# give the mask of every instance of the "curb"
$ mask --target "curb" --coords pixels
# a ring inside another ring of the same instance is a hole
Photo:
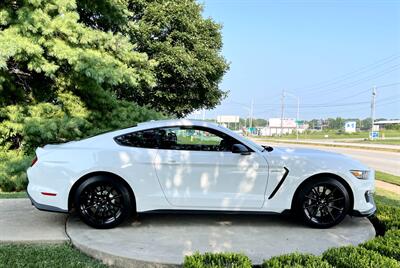
[[[112,267],[129,268],[175,268],[182,267],[182,265],[163,263],[151,262],[118,256],[99,250],[91,248],[80,243],[76,241],[69,235],[68,230],[68,224],[70,217],[68,216],[65,222],[65,233],[69,240],[72,246],[82,252],[89,256],[102,262],[102,263]]]
[[[100,261],[105,264],[113,267],[130,268],[173,268],[182,267],[182,265],[166,264],[145,261],[118,256],[98,250],[90,248],[75,241],[71,238],[71,244],[76,248],[87,255]]]

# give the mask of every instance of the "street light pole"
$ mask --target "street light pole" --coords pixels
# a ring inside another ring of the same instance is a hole
[[[281,105],[281,114],[280,135],[281,137],[283,134],[283,124],[285,103],[284,104],[285,96],[285,90],[282,90]]]
[[[298,127],[299,123],[299,111],[300,103],[300,99],[301,98],[297,97],[297,113],[296,118],[297,116],[296,121],[296,140],[300,139],[299,138],[299,131]]]
[[[375,112],[375,108],[376,92],[376,87],[374,86],[372,91],[371,108],[371,139],[374,139],[372,132],[374,131],[374,124]]]

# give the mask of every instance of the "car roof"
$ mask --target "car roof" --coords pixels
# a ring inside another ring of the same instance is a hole
[[[105,139],[114,138],[117,136],[126,134],[137,131],[155,128],[164,127],[187,126],[198,126],[205,127],[217,130],[222,132],[244,143],[250,147],[254,150],[262,150],[260,146],[248,140],[234,132],[222,126],[212,122],[198,120],[180,119],[175,119],[171,120],[160,120],[144,122],[140,123],[136,126],[109,132],[83,140],[81,141],[92,142],[97,144],[99,139]]]
[[[184,126],[198,126],[207,127],[223,131],[222,130],[225,128],[215,123],[204,121],[199,120],[177,119],[171,120],[155,120],[144,122],[139,123],[135,126],[123,129],[108,132],[104,134],[98,136],[115,136],[137,131],[142,130],[161,127]]]
[[[168,120],[153,120],[145,122],[140,123],[136,126],[145,128],[149,127],[150,128],[156,127],[173,126],[206,126],[214,128],[217,127],[221,127],[217,124],[212,122],[198,120],[182,119],[172,119]]]

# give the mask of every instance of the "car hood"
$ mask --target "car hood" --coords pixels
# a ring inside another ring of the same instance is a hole
[[[317,166],[328,170],[333,169],[341,168],[346,169],[363,169],[361,170],[369,169],[368,167],[359,161],[354,159],[351,157],[343,154],[315,149],[303,148],[278,147],[274,147],[274,151],[270,153],[272,157],[275,161],[280,160],[282,164],[286,165],[291,166],[299,165],[301,163],[302,165],[306,164],[310,166]]]

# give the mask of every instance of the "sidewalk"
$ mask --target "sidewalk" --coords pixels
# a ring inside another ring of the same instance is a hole
[[[30,200],[25,198],[18,199],[0,199],[0,243],[62,243],[69,240],[65,232],[65,224],[67,216],[66,214],[55,213],[39,211],[31,205]]]
[[[378,188],[382,188],[384,190],[390,191],[399,195],[400,195],[400,186],[393,184],[378,180],[376,180],[376,187]]]

